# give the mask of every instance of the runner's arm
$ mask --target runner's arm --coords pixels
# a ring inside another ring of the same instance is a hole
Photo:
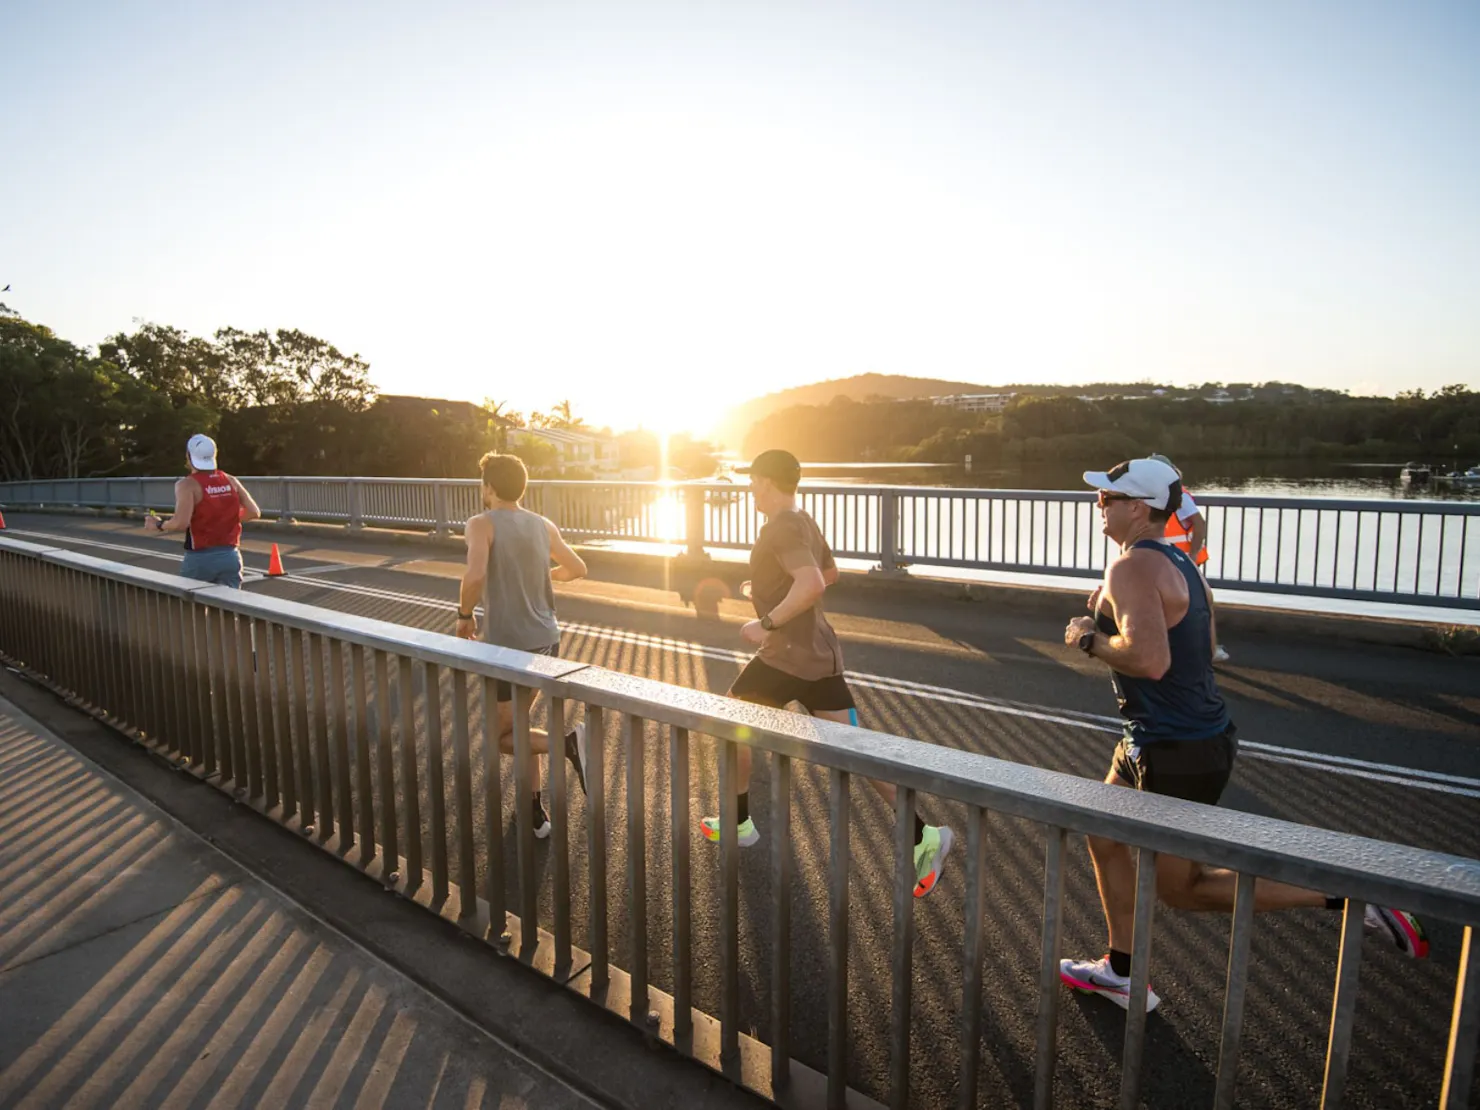
[[[158,530],[162,532],[182,533],[188,530],[198,494],[198,486],[188,477],[177,482],[175,489],[175,510],[173,515],[163,520]]]
[[[555,523],[546,519],[545,521],[550,538],[551,558],[558,564],[550,570],[552,582],[568,582],[585,577],[589,571],[582,558],[564,539]]]
[[[467,548],[467,559],[459,590],[458,613],[472,614],[480,600],[487,574],[488,557],[493,539],[493,525],[486,516],[479,514],[469,519],[465,527],[465,540]],[[459,637],[471,639],[477,634],[475,624],[470,615],[467,619],[458,616],[456,633]]]
[[[227,479],[235,491],[240,503],[239,520],[245,522],[261,519],[262,513],[259,505],[241,482],[235,476],[227,475]]]
[[[1147,564],[1138,558],[1126,558],[1114,563],[1107,573],[1104,600],[1109,603],[1120,634],[1113,636],[1097,635],[1092,654],[1123,674],[1154,679],[1161,679],[1171,667],[1171,655],[1165,615],[1160,594]]]
[[[1206,517],[1200,511],[1182,523],[1189,529],[1189,549],[1188,554],[1195,562],[1206,544],[1208,530]]]
[[[1216,628],[1216,616],[1211,587],[1203,576],[1199,575],[1208,605],[1209,627],[1212,651],[1216,656],[1219,646],[1219,641]]]
[[[766,615],[770,617],[773,626],[780,626],[816,605],[823,595],[827,585],[823,571],[814,564],[809,564],[787,568],[792,576],[792,584],[785,597]]]

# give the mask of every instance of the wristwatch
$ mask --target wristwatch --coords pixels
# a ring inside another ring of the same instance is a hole
[[[1088,655],[1093,655],[1093,650],[1097,631],[1090,631],[1081,635],[1077,642],[1078,648]]]
[[[470,612],[465,613],[459,609],[457,612],[457,616],[459,620],[468,621],[474,620],[474,614]]]
[[[775,625],[770,614],[767,614],[760,619],[761,627],[766,631],[774,630]]]

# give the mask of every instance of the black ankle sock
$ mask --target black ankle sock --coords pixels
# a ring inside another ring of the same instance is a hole
[[[920,844],[923,839],[926,826],[922,819],[917,813],[914,820],[915,826],[915,844]]]
[[[577,734],[573,731],[566,733],[564,742],[566,757],[573,762],[579,762],[579,751],[577,743]]]
[[[1346,899],[1334,896],[1328,896],[1325,901],[1325,909],[1330,910],[1341,911],[1345,909]]]
[[[540,792],[535,792],[532,796],[532,809],[534,813],[541,814],[545,813],[542,803],[542,798]]]
[[[1120,950],[1110,949],[1109,956],[1111,969],[1116,975],[1128,977],[1130,973],[1132,958],[1131,954]]]
[[[748,792],[742,792],[737,795],[737,824],[742,824],[749,818],[748,797]]]

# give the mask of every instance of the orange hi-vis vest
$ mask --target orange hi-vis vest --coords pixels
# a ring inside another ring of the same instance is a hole
[[[1164,537],[1172,544],[1180,549],[1185,553],[1191,555],[1191,532],[1174,512],[1168,520],[1164,532]],[[1196,564],[1200,566],[1206,563],[1210,557],[1206,541],[1203,547],[1198,553],[1194,560]]]

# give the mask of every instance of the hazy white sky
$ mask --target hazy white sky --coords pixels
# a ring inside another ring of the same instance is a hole
[[[1327,3],[830,3],[674,0],[447,4],[8,3],[0,13],[0,285],[10,306],[85,344],[146,318],[207,334],[219,327],[300,327],[367,357],[381,389],[546,407],[565,396],[593,423],[701,428],[726,405],[788,385],[871,370],[978,381],[1266,380],[1382,392],[1480,379],[1480,8],[1473,0]]]

